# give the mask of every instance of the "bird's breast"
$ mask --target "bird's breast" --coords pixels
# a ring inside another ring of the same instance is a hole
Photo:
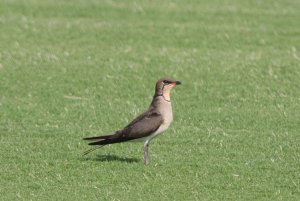
[[[154,133],[149,136],[143,139],[146,141],[148,141],[152,139],[158,135],[162,133],[168,129],[170,125],[173,120],[173,115],[172,110],[171,103],[166,101],[162,99],[161,98],[159,105],[158,103],[157,107],[158,105],[157,110],[162,116],[163,121],[161,125],[159,127]]]
[[[155,133],[158,134],[163,132],[168,129],[172,121],[168,120],[169,121],[164,121]]]
[[[162,107],[160,108],[160,112],[163,118],[163,122],[156,132],[154,133],[158,134],[163,132],[168,129],[168,128],[173,120],[173,115],[172,110],[171,103],[168,103],[166,104]]]

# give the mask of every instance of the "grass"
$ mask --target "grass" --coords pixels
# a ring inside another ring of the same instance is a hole
[[[300,4],[298,0],[274,1],[143,1],[88,1],[78,0],[70,1],[0,0],[0,107],[1,171],[0,188],[1,200],[300,200],[300,89],[300,12]],[[150,147],[150,166],[144,167],[143,162],[143,149],[141,143],[133,143],[108,146],[86,157],[80,156],[88,147],[80,138],[97,134],[104,134],[123,127],[135,116],[147,108],[153,94],[155,81],[166,74],[184,82],[172,95],[174,118],[172,126],[164,135],[152,141]]]

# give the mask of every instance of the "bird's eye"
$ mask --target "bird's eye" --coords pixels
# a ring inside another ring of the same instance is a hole
[[[168,80],[164,80],[163,82],[164,84],[168,84],[170,82]]]

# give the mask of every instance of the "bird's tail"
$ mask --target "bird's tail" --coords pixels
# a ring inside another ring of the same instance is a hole
[[[96,146],[84,152],[83,155],[84,156],[88,154],[93,151],[95,151],[95,150],[100,148],[104,146],[105,145],[99,145],[101,146]]]
[[[94,141],[104,140],[107,139],[113,135],[114,133],[113,134],[102,136],[89,137],[83,138],[83,140]]]
[[[91,145],[97,145],[91,149],[86,151],[84,154],[85,155],[93,151],[106,145],[111,144],[119,143],[128,141],[133,140],[133,138],[127,137],[123,135],[122,131],[117,131],[109,135],[101,136],[92,137],[82,138],[85,140],[92,141],[88,144]]]
[[[108,135],[101,136],[89,137],[83,138],[83,140],[92,141],[88,144],[91,145],[98,145],[84,152],[83,155],[87,155],[89,153],[106,145],[111,143],[110,137],[111,138],[115,133],[116,132],[112,133]]]

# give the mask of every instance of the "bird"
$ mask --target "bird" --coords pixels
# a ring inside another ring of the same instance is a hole
[[[144,164],[147,165],[149,164],[149,158],[148,154],[149,148],[149,144],[151,140],[168,129],[173,119],[172,105],[171,104],[170,93],[173,87],[181,84],[181,82],[173,79],[167,78],[160,78],[156,83],[155,88],[155,92],[151,103],[149,107],[146,111],[142,113],[134,119],[126,126],[122,129],[113,132],[107,135],[83,138],[83,140],[91,141],[89,143],[89,145],[96,146],[84,152],[84,156],[85,155],[93,151],[106,145],[134,141],[140,141],[144,142]]]

